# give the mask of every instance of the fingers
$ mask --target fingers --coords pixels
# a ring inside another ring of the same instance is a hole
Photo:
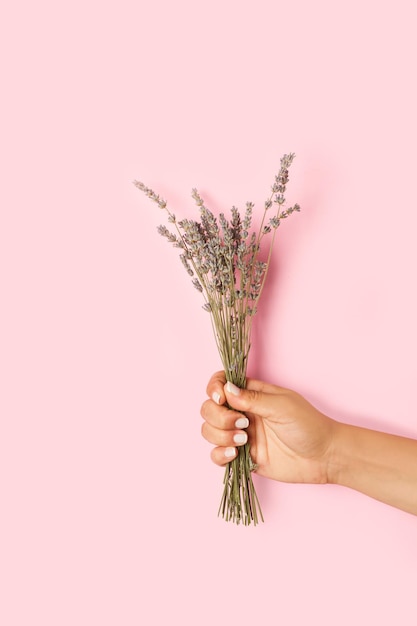
[[[220,466],[224,466],[231,461],[236,457],[238,453],[237,448],[233,447],[229,447],[225,448],[221,447],[215,447],[211,452],[211,460],[216,464]]]
[[[259,381],[249,381],[247,389],[241,389],[228,381],[224,387],[224,392],[227,403],[232,407],[238,411],[255,413],[263,418],[268,418],[273,414],[276,406],[276,397],[280,390],[279,388]]]
[[[237,412],[221,406],[216,405],[212,400],[208,400],[202,405],[201,412],[204,422],[202,426],[202,436],[210,443],[222,447],[231,447],[243,445],[247,442],[247,434],[244,429],[249,426],[249,421],[247,417]]]
[[[249,419],[241,413],[252,413],[263,418],[271,417],[276,411],[277,395],[286,391],[274,385],[248,378],[246,389],[240,389],[226,380],[224,371],[219,371],[212,376],[207,387],[207,393],[210,399],[203,404],[201,414],[205,421],[202,427],[202,435],[210,443],[216,446],[211,453],[211,460],[218,465],[224,465],[237,456],[237,448],[247,443],[247,435],[243,429],[247,428],[249,424]],[[226,402],[228,406],[224,406]]]
[[[248,434],[243,430],[249,426],[249,419],[239,411],[233,410],[230,406],[243,410],[245,405],[249,408],[252,403],[254,407],[258,400],[258,395],[263,393],[257,389],[241,390],[230,383],[225,384],[225,377],[222,371],[213,376],[206,389],[213,399],[208,400],[202,405],[201,414],[205,421],[202,427],[202,436],[210,443],[216,446],[211,452],[211,458],[214,463],[221,466],[225,465],[236,457],[238,453],[238,447],[246,444],[248,440]],[[229,406],[222,406],[227,401]],[[254,387],[260,386],[255,382]],[[259,414],[263,414],[262,409]]]
[[[216,446],[211,452],[211,460],[218,465],[225,465],[236,457],[238,452],[236,448],[243,445],[248,441],[248,436],[244,429],[249,426],[249,419],[240,413],[224,406],[220,406],[212,400],[208,400],[202,405],[201,414],[204,420],[202,427],[202,435],[208,442]]]
[[[248,438],[247,433],[242,430],[224,430],[216,428],[207,422],[204,422],[202,428],[202,435],[209,443],[223,447],[231,447],[243,445],[247,442]]]
[[[218,406],[213,400],[206,400],[201,407],[201,415],[206,422],[218,429],[229,430],[247,428],[249,424],[248,418],[241,413],[225,406]]]
[[[207,386],[207,395],[218,404],[223,405],[226,401],[226,395],[224,390],[224,386],[226,383],[226,379],[224,371],[217,371],[211,378]],[[281,388],[271,384],[255,379],[247,379],[247,383],[246,388],[249,390],[259,391],[271,394],[277,393]]]
[[[215,403],[220,405],[225,403],[226,399],[224,391],[224,386],[226,382],[226,379],[224,371],[219,371],[214,374],[211,378],[207,386],[207,394]]]

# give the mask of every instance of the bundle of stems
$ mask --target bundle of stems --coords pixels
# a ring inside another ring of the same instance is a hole
[[[168,209],[166,201],[140,181],[134,181],[135,186],[167,213],[168,222],[173,225],[174,233],[164,225],[158,226],[158,232],[180,250],[180,258],[196,289],[203,294],[204,302],[203,308],[210,314],[214,336],[227,380],[245,389],[248,359],[251,343],[251,333],[252,323],[265,282],[271,258],[276,232],[282,220],[301,208],[296,204],[284,209],[286,188],[289,178],[289,168],[295,155],[291,153],[283,156],[269,197],[264,204],[263,215],[258,232],[250,232],[254,206],[253,202],[247,202],[243,218],[236,207],[232,207],[229,221],[222,212],[217,219],[207,207],[196,189],[192,189],[192,196],[199,208],[200,221],[185,219],[180,220]],[[250,454],[250,443],[238,447],[238,456],[226,465],[223,491],[219,512],[225,520],[248,525],[252,523],[256,525],[263,516],[251,475],[256,468]],[[269,239],[264,261],[260,258],[264,251],[262,244],[265,237]]]

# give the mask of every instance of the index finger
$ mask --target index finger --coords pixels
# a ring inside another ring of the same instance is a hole
[[[215,402],[219,405],[225,403],[226,399],[224,392],[224,386],[226,382],[226,377],[224,371],[218,371],[211,377],[206,390],[209,397]]]

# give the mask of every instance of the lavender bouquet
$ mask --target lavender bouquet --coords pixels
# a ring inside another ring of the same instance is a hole
[[[167,213],[167,221],[173,225],[173,233],[164,225],[158,226],[158,232],[180,250],[180,259],[194,286],[204,297],[203,308],[210,314],[214,335],[227,380],[242,388],[246,387],[246,376],[251,337],[252,323],[265,282],[270,262],[276,232],[282,220],[301,208],[296,204],[284,209],[286,188],[289,178],[289,168],[295,155],[291,153],[282,157],[279,171],[272,186],[269,198],[265,201],[263,215],[258,232],[250,232],[254,206],[253,202],[247,202],[243,219],[236,207],[232,207],[229,221],[222,213],[217,217],[207,208],[197,190],[193,189],[192,196],[199,208],[200,221],[186,219],[180,220],[168,209],[166,201],[141,182],[135,181],[134,185]],[[226,465],[224,486],[219,512],[225,520],[247,525],[263,520],[261,509],[251,476],[256,467],[251,458],[250,445],[238,446],[238,456]],[[262,244],[265,237],[269,239],[266,252]]]

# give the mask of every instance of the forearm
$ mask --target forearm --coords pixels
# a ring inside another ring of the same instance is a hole
[[[339,424],[335,432],[331,458],[329,465],[329,482],[344,485],[385,503],[413,514],[417,516],[417,440],[410,439],[344,424]]]

